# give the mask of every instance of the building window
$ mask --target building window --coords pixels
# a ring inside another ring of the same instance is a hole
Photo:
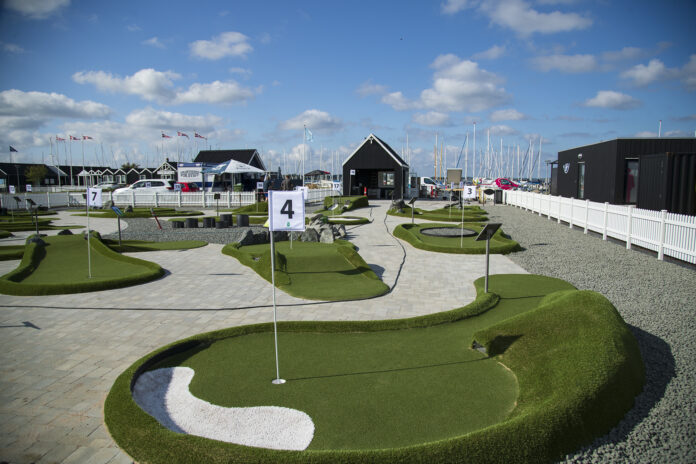
[[[139,180],[143,180],[147,179],[147,176],[144,174],[140,174],[139,176]]]
[[[118,175],[116,176],[118,184],[125,184],[126,182],[126,176],[124,175]]]
[[[578,182],[577,199],[585,199],[585,163],[581,161],[578,165]]]
[[[394,180],[395,176],[393,171],[381,171],[378,176],[379,180],[379,188],[394,188]]]
[[[627,204],[637,204],[637,196],[639,176],[639,159],[625,159],[625,189],[624,202]]]

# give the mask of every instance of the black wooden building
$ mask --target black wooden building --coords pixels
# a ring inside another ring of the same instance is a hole
[[[552,170],[552,194],[615,204],[633,204],[639,208],[658,210],[665,209],[669,212],[696,215],[696,138],[620,138],[558,152],[557,169]]]
[[[371,133],[362,143],[343,163],[343,195],[362,195],[366,193],[369,198],[381,199],[404,198],[405,187],[408,183],[409,166],[389,145]]]
[[[220,164],[230,160],[230,159],[247,164],[262,170],[266,171],[266,168],[262,160],[260,155],[256,149],[234,149],[232,150],[201,150],[193,161],[196,162],[214,164]]]

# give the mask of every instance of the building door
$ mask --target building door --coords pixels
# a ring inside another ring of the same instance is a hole
[[[577,199],[585,199],[585,162],[578,162],[578,182]]]
[[[638,185],[639,177],[639,160],[635,158],[625,160],[625,186],[624,203],[629,204],[636,204],[637,202]]]

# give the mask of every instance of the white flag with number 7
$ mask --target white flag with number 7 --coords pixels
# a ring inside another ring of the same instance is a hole
[[[87,190],[88,206],[98,207],[102,207],[102,189],[88,188]]]
[[[302,191],[282,191],[270,190],[268,199],[269,205],[269,231],[305,231],[305,205]]]

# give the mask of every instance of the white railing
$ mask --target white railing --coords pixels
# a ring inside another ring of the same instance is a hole
[[[633,244],[656,252],[660,261],[666,255],[691,263],[696,263],[696,217],[692,216],[670,213],[665,210],[658,211],[639,209],[631,205],[618,205],[519,191],[505,191],[504,203],[523,208],[540,216],[545,215],[550,221],[553,217],[559,224],[563,221],[571,227],[575,226],[583,229],[585,234],[591,231],[601,234],[604,240],[611,237],[625,242],[628,250]]]
[[[177,191],[153,193],[138,193],[136,189],[129,192],[117,194],[110,192],[104,192],[103,197],[104,201],[111,200],[118,206],[149,207],[169,206],[174,207],[212,208],[217,206],[227,208],[232,208],[249,205],[255,203],[259,197],[256,192],[181,192]],[[12,209],[25,209],[29,206],[25,200],[30,199],[40,206],[51,208],[75,206],[85,206],[84,194],[79,192],[48,192],[40,193],[0,194],[0,206]],[[325,197],[337,193],[330,189],[309,189],[306,203],[322,202]],[[219,199],[215,200],[215,195],[219,195]],[[14,198],[20,199],[19,204]]]

